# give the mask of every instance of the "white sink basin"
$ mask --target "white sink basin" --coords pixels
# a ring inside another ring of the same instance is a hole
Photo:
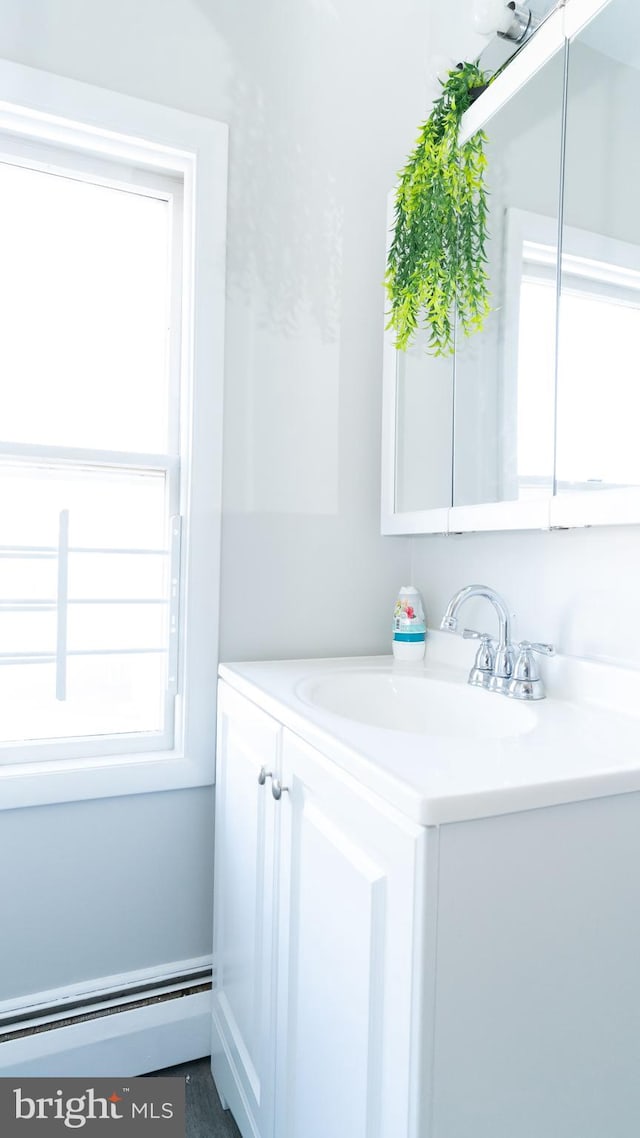
[[[237,663],[221,666],[221,679],[314,749],[338,764],[344,771],[419,824],[429,826],[621,794],[640,793],[640,671],[560,655],[542,663],[548,698],[531,704],[470,687],[466,682],[476,647],[458,636],[435,631],[429,633],[424,666],[397,666],[389,656]]]
[[[389,669],[384,671],[358,670],[334,672],[304,680],[297,685],[296,694],[304,702],[347,719],[375,727],[412,734],[454,739],[493,740],[516,737],[528,733],[537,725],[536,713],[526,704],[512,701],[497,693],[490,693],[461,682],[447,682],[421,676],[403,674]]]

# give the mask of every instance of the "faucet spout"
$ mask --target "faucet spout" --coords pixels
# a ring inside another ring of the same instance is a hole
[[[489,690],[504,691],[513,672],[514,660],[514,653],[511,641],[511,618],[504,599],[491,587],[476,584],[467,586],[459,590],[450,601],[440,626],[442,630],[453,632],[458,630],[458,615],[461,608],[467,601],[475,597],[485,598],[492,604],[498,619],[498,642],[493,663],[492,674],[486,676],[486,683],[482,686],[488,686]],[[472,669],[473,676],[478,669]]]
[[[505,602],[501,596],[489,586],[474,584],[460,589],[450,601],[440,626],[442,630],[456,632],[458,627],[458,614],[460,609],[465,602],[475,597],[482,597],[490,601],[494,608],[498,618],[499,630],[498,643],[499,649],[510,645],[511,627],[511,618]]]

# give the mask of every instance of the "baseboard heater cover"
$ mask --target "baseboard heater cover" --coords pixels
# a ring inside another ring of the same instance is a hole
[[[0,1016],[0,1045],[11,1040],[81,1023],[170,1000],[179,999],[202,992],[212,991],[212,967],[205,967],[177,976],[135,984],[94,996],[84,996],[70,1002],[66,1001],[57,1006],[53,1005],[40,1007],[31,1011],[18,1011]]]
[[[67,1004],[62,1008],[63,1014],[55,1018],[54,1012],[46,1022],[24,1022],[0,1033],[0,1077],[113,1077],[142,1075],[199,1059],[210,1054],[212,1013],[211,1000],[211,972],[207,978],[195,977],[170,991],[150,987],[146,993],[128,991],[126,1000],[107,1007],[85,1004],[84,1008],[71,1014]]]

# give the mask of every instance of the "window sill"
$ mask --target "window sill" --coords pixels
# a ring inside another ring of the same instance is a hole
[[[33,807],[77,801],[168,791],[208,785],[214,783],[214,750],[212,745],[210,753],[192,757],[176,751],[138,753],[80,760],[76,759],[14,764],[0,766],[0,810]]]

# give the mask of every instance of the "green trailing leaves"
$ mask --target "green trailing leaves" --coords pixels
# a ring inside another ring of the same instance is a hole
[[[481,329],[490,307],[486,259],[487,221],[487,193],[484,182],[486,159],[484,151],[486,136],[482,130],[461,146],[457,143],[461,118],[471,103],[470,91],[485,84],[486,78],[475,64],[468,63],[450,73],[426,123],[422,126],[415,148],[401,173],[395,201],[394,235],[389,251],[385,284],[390,304],[389,327],[395,331],[397,349],[406,350],[422,322],[428,328],[430,349],[436,355],[449,355],[453,350],[456,315],[465,336]]]

